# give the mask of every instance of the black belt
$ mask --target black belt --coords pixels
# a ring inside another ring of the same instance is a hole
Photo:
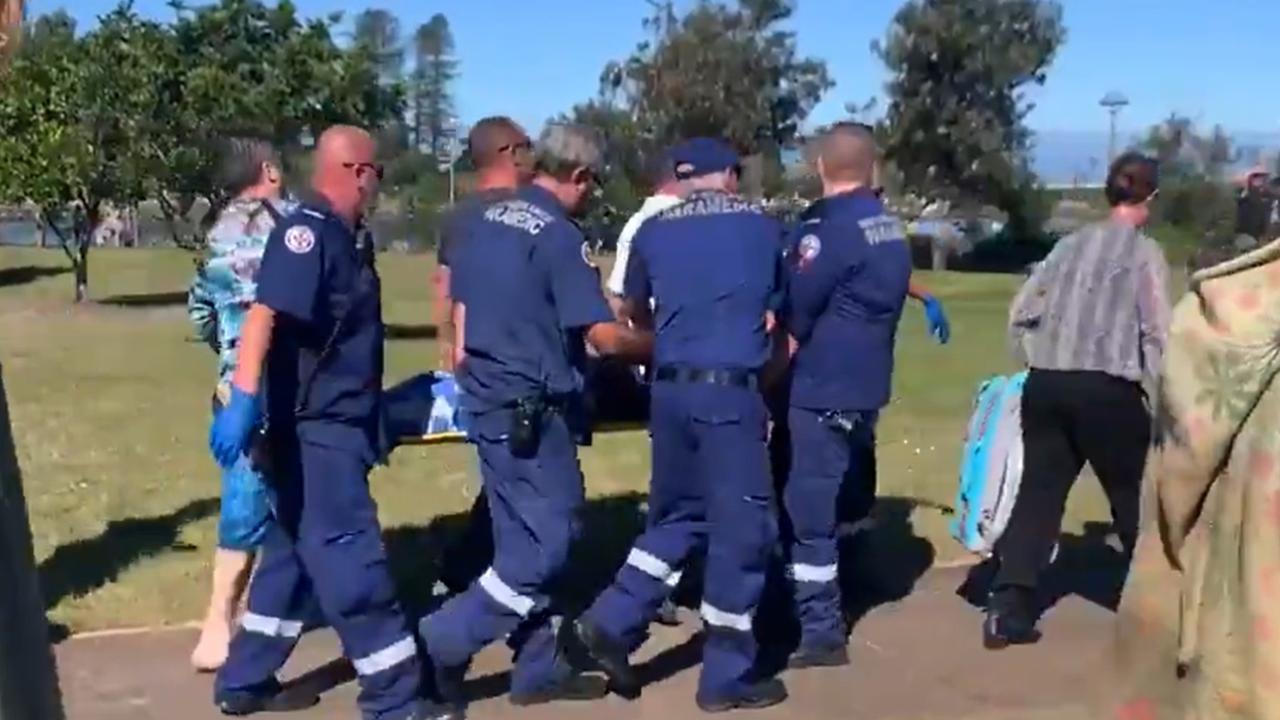
[[[709,370],[670,366],[658,367],[653,377],[656,381],[665,382],[707,384],[745,388],[755,390],[759,384],[756,372],[744,370],[727,370],[721,369]]]

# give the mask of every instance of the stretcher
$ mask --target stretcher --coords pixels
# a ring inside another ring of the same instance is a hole
[[[431,371],[414,376],[386,390],[384,396],[387,430],[395,446],[426,446],[467,443],[467,416],[459,401],[459,389],[453,376],[447,372]],[[644,430],[648,423],[648,389],[634,369],[606,361],[593,360],[588,367],[585,379],[587,407],[595,434]]]
[[[453,430],[413,435],[398,436],[397,446],[428,446],[466,443],[468,440],[466,431]],[[603,434],[647,430],[647,423],[640,421],[593,422],[593,432],[597,434]]]

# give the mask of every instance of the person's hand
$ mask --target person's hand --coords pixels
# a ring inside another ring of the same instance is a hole
[[[941,344],[948,344],[950,336],[950,326],[942,304],[936,297],[928,296],[923,301],[930,335]]]
[[[216,414],[210,430],[210,449],[216,461],[224,468],[230,468],[245,454],[250,436],[259,420],[258,400],[256,395],[247,393],[232,384],[229,402]]]

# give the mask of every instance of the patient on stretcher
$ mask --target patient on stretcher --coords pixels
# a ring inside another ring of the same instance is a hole
[[[451,373],[428,370],[384,391],[384,404],[388,434],[397,445],[412,440],[463,439],[468,425],[465,411],[460,408],[458,385]],[[586,409],[594,427],[623,425],[646,426],[648,419],[649,390],[637,371],[631,367],[612,360],[592,357],[588,361],[585,383]]]

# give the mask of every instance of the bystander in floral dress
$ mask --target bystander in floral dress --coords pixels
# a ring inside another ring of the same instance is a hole
[[[1117,695],[1107,694],[1108,711],[1098,716],[1126,720],[1280,720],[1280,382],[1280,241],[1194,274],[1190,291],[1175,309],[1164,372],[1156,398],[1154,445],[1147,466],[1143,492],[1143,527],[1120,608],[1117,641]]]
[[[188,312],[198,336],[219,353],[217,396],[225,403],[236,365],[237,345],[244,319],[255,298],[256,277],[269,234],[279,219],[293,211],[295,205],[258,200],[233,199],[219,214],[216,222],[207,235],[207,255],[192,285],[188,300]],[[218,527],[219,547],[234,550],[253,551],[260,544],[267,530],[270,510],[268,493],[262,479],[246,457],[222,474],[222,505]]]

